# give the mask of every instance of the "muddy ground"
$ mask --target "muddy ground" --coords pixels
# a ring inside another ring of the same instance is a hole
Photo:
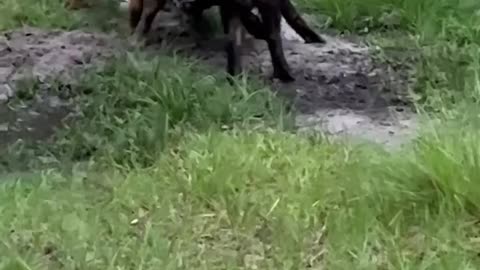
[[[0,37],[0,148],[15,142],[19,139],[30,141],[41,141],[51,136],[56,128],[60,127],[63,119],[68,115],[75,112],[77,105],[73,103],[69,91],[70,85],[88,68],[101,68],[108,58],[113,57],[121,48],[120,44],[111,36],[104,34],[75,31],[70,32],[54,31],[26,27],[2,33]]]
[[[397,70],[373,60],[372,49],[364,45],[333,36],[324,35],[328,43],[322,45],[306,44],[286,25],[284,25],[284,44],[286,57],[297,80],[293,83],[285,84],[276,81],[270,82],[271,67],[270,56],[263,41],[251,41],[245,50],[245,66],[252,74],[256,74],[272,84],[272,88],[280,94],[292,100],[298,113],[296,123],[300,130],[316,130],[338,135],[351,135],[355,138],[371,140],[390,146],[396,146],[408,140],[415,132],[416,118],[407,105],[407,89],[410,82],[407,70]],[[126,47],[125,41],[106,34],[77,31],[68,32],[45,30],[34,28],[23,28],[1,33],[0,38],[0,147],[4,147],[19,139],[38,140],[48,138],[61,123],[63,118],[75,111],[76,103],[61,92],[68,92],[68,88],[85,69],[99,67]],[[196,44],[190,36],[175,39],[173,46],[186,48],[183,53],[199,57],[206,63],[221,69],[225,68],[225,59],[221,40],[213,39]],[[173,24],[157,19],[157,32]],[[29,87],[37,90],[29,93]]]

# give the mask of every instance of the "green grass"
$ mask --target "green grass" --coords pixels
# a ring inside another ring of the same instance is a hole
[[[222,76],[213,72],[209,75],[198,72],[209,68],[189,63],[181,58],[160,57],[152,61],[148,56],[130,54],[124,58],[111,63],[103,72],[93,73],[80,83],[79,90],[93,94],[81,99],[84,120],[76,123],[59,136],[67,139],[66,143],[58,144],[60,152],[74,159],[85,158],[84,154],[99,151],[111,161],[132,165],[140,163],[146,165],[152,163],[167,145],[171,132],[175,133],[175,128],[181,125],[183,129],[199,130],[218,129],[231,129],[238,125],[265,125],[267,121],[271,125],[287,127],[291,125],[291,119],[283,106],[283,101],[273,96],[269,89],[256,87],[252,84],[240,84],[232,88]],[[117,151],[123,148],[127,151]]]
[[[111,269],[121,268],[144,269],[253,269],[303,269],[324,266],[330,269],[475,269],[478,264],[478,228],[475,224],[478,211],[478,184],[474,183],[480,166],[478,149],[471,149],[471,145],[480,145],[474,128],[465,131],[466,140],[454,141],[451,134],[428,136],[409,150],[394,156],[367,148],[353,148],[325,141],[320,138],[306,138],[271,130],[251,131],[211,132],[187,135],[176,144],[175,151],[171,151],[150,168],[119,171],[114,169],[100,172],[76,167],[69,172],[50,171],[13,181],[3,185],[0,197],[2,218],[0,233],[5,236],[0,247],[2,269]]]
[[[92,12],[91,10],[85,12],[85,10],[74,12],[64,8],[64,0],[27,0],[23,1],[9,0],[3,0],[0,4],[1,15],[0,20],[0,31],[2,31],[25,25],[40,27],[56,28],[69,30],[70,29],[75,29],[80,27],[84,28],[108,30],[116,29],[120,25],[122,30],[126,28],[119,24],[119,18],[126,18],[118,8],[118,0],[101,0],[95,1],[96,5],[96,9]]]
[[[419,96],[419,101],[433,109],[446,105],[437,99],[448,99],[448,104],[462,100],[477,94],[472,92],[475,75],[471,70],[478,70],[479,63],[478,52],[480,45],[480,2],[473,0],[427,0],[423,1],[409,0],[348,0],[344,1],[332,0],[298,0],[299,5],[305,10],[318,15],[326,16],[330,26],[341,31],[364,34],[371,36],[375,43],[384,48],[383,40],[378,40],[377,36],[389,35],[394,45],[395,52],[403,51],[407,55],[416,50],[420,56],[417,65],[417,75],[418,83],[414,90]]]
[[[56,135],[54,142],[30,148],[20,144],[0,159],[5,165],[0,194],[0,269],[366,269],[478,269],[480,190],[480,144],[477,101],[480,96],[478,16],[474,1],[360,0],[298,0],[303,9],[331,17],[331,26],[341,30],[368,35],[388,53],[392,50],[417,54],[420,100],[437,112],[424,126],[418,139],[397,152],[387,152],[372,145],[349,145],[317,136],[295,135],[290,132],[291,119],[282,101],[261,84],[251,80],[241,81],[234,87],[228,85],[224,76],[188,59],[163,55],[127,54],[112,62],[102,71],[89,73],[71,89],[83,116]],[[125,27],[121,14],[96,12],[66,12],[60,0],[0,2],[0,29],[10,29],[24,24],[42,27],[70,29],[99,27],[103,30]],[[39,170],[22,170],[31,165]]]
[[[125,54],[107,65],[102,71],[94,70],[85,75],[81,81],[72,86],[69,92],[79,106],[81,114],[76,121],[65,123],[65,127],[57,133],[54,144],[42,144],[20,143],[12,147],[0,160],[4,169],[15,170],[42,165],[56,165],[79,161],[90,158],[101,164],[109,164],[114,163],[120,166],[149,166],[161,155],[170,142],[174,143],[186,130],[200,132],[215,129],[229,130],[239,127],[247,127],[251,128],[268,126],[289,129],[293,126],[292,115],[285,109],[286,101],[273,95],[269,89],[259,83],[240,81],[234,87],[229,85],[224,74],[217,71],[207,72],[210,68],[181,57],[172,57],[160,56],[152,60],[151,56],[133,52]],[[34,158],[28,163],[22,162],[29,156],[40,155],[44,157],[40,162]],[[65,88],[60,83],[58,92],[65,96]],[[35,90],[30,89],[30,96],[35,95]],[[32,151],[26,154],[25,149]]]

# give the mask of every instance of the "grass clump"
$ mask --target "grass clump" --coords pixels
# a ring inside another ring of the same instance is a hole
[[[475,78],[474,72],[478,69],[479,65],[477,53],[480,45],[480,12],[480,2],[472,0],[429,0],[425,1],[405,0],[350,0],[346,1],[326,0],[317,0],[309,1],[299,0],[298,4],[315,15],[322,15],[327,16],[330,26],[336,29],[356,34],[369,34],[375,42],[393,55],[403,51],[406,59],[410,55],[420,54],[411,60],[417,65],[416,72],[413,76],[417,82],[413,90],[418,95],[417,100],[431,109],[436,110],[440,107],[449,106],[474,95],[472,91]],[[382,41],[382,36],[389,36],[386,43],[396,44],[388,49]]]
[[[179,136],[177,127],[187,130],[229,129],[239,125],[254,126],[274,125],[280,127],[288,127],[291,119],[284,110],[283,101],[277,98],[266,88],[256,88],[252,85],[239,83],[236,87],[231,87],[220,73],[208,75],[199,72],[200,66],[186,62],[182,62],[180,58],[157,57],[152,60],[149,56],[130,55],[112,63],[101,72],[92,73],[83,80],[77,90],[87,94],[77,102],[82,105],[83,114],[80,120],[75,122],[61,137],[61,141],[57,145],[63,154],[74,159],[89,157],[97,150],[111,161],[132,165],[148,164],[154,161],[166,146],[170,137]]]
[[[394,29],[401,30],[405,30],[422,34],[426,37],[429,35],[434,38],[449,29],[454,33],[475,33],[479,30],[475,27],[467,28],[468,25],[474,26],[479,18],[477,12],[480,5],[477,1],[469,0],[442,0],[438,1],[430,0],[423,1],[405,0],[350,0],[346,1],[326,0],[315,0],[311,1],[297,0],[298,4],[302,8],[315,14],[322,14],[328,16],[335,28],[347,30],[354,32],[368,28],[369,32],[377,29],[390,30]],[[436,41],[432,38],[431,43]]]
[[[3,31],[26,25],[44,28],[56,28],[68,30],[76,29],[80,27],[87,28],[92,28],[110,31],[113,29],[118,29],[120,19],[127,20],[126,16],[118,9],[119,1],[115,0],[99,0],[95,1],[95,9],[85,10],[78,12],[73,12],[64,7],[65,0],[26,0],[22,1],[10,0],[5,0],[0,3],[0,9],[2,12],[0,19],[0,31]]]
[[[153,269],[164,267],[171,269],[242,269],[247,268],[276,269],[304,269],[312,267],[371,269],[467,269],[478,263],[475,218],[478,208],[476,204],[467,205],[479,191],[465,181],[454,182],[460,189],[447,184],[453,177],[445,168],[452,168],[450,159],[441,158],[437,153],[444,152],[444,156],[460,157],[462,149],[471,145],[468,140],[456,140],[455,147],[445,148],[449,136],[438,136],[438,142],[427,147],[420,142],[400,157],[373,151],[368,147],[353,148],[316,138],[306,138],[271,130],[253,131],[232,130],[228,132],[213,131],[202,134],[188,134],[178,141],[175,148],[151,168],[126,171],[109,170],[100,172],[76,168],[68,175],[53,170],[44,174],[21,178],[4,185],[1,195],[3,220],[0,224],[0,231],[7,236],[0,248],[3,254],[10,254],[2,262],[3,266],[23,265],[27,268],[46,269],[99,269],[122,267]],[[471,174],[479,169],[475,162],[480,152],[471,151],[456,179],[478,180]]]

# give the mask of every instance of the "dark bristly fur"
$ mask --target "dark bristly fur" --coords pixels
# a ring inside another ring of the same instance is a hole
[[[266,41],[270,52],[274,71],[273,77],[280,79],[285,82],[294,80],[284,54],[281,36],[281,21],[282,15],[290,26],[304,39],[306,43],[324,43],[325,41],[307,25],[305,21],[299,14],[293,5],[289,0],[232,0],[227,4],[221,0],[195,0],[187,8],[195,14],[200,14],[202,10],[206,9],[214,5],[219,6],[225,33],[229,36],[226,47],[228,61],[227,68],[229,74],[234,75],[238,74],[241,70],[241,64],[239,58],[240,50],[238,42],[231,32],[236,32],[240,31],[228,27],[237,16],[240,19],[243,25],[252,36]],[[261,20],[251,12],[253,8],[257,8],[261,16]]]
[[[281,18],[283,16],[289,25],[308,43],[324,43],[324,40],[310,28],[294,7],[290,0],[231,0],[227,2],[220,0],[196,0],[192,1],[186,1],[183,9],[192,16],[194,23],[201,18],[203,11],[213,6],[219,6],[224,33],[229,37],[225,48],[227,56],[227,71],[230,75],[234,76],[242,72],[241,58],[242,26],[254,37],[266,41],[270,52],[274,72],[273,76],[285,82],[295,81],[294,80],[284,54],[281,36]],[[148,32],[151,26],[153,19],[158,11],[164,7],[166,0],[130,0],[130,18],[132,29],[136,28],[135,32],[139,34],[144,34]],[[252,13],[253,8],[258,8],[261,18]]]

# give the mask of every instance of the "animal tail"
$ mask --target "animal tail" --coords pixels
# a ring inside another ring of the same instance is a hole
[[[283,16],[289,25],[308,43],[323,43],[326,41],[316,33],[308,25],[302,17],[298,12],[295,7],[290,0],[285,0],[281,8],[281,12]]]

